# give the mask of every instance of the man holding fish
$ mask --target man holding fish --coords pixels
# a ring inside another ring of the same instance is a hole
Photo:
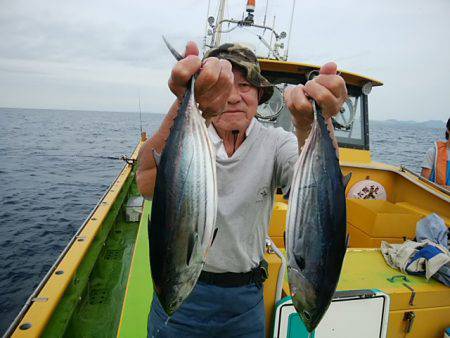
[[[218,196],[216,226],[218,230],[212,245],[208,250],[206,261],[197,283],[191,293],[169,319],[158,298],[154,296],[149,318],[149,336],[162,337],[235,337],[265,337],[265,316],[262,283],[266,277],[266,268],[263,260],[265,243],[276,189],[281,188],[284,194],[289,191],[293,174],[293,168],[300,150],[309,134],[313,120],[313,109],[310,98],[314,99],[321,108],[336,146],[330,117],[338,113],[347,95],[344,79],[336,74],[336,64],[328,63],[321,67],[319,76],[303,85],[289,88],[284,93],[286,104],[290,111],[295,129],[295,135],[278,128],[266,128],[255,119],[258,105],[268,100],[274,91],[271,84],[261,75],[259,65],[253,52],[239,44],[225,44],[208,51],[202,61],[198,56],[199,52],[195,43],[189,42],[186,47],[185,57],[174,66],[169,81],[169,88],[177,98],[156,133],[144,145],[140,153],[137,180],[140,193],[147,198],[152,198],[154,192],[159,156],[163,151],[171,129],[192,76],[197,75],[194,89],[196,102],[208,123],[208,133],[216,155],[217,184]]]

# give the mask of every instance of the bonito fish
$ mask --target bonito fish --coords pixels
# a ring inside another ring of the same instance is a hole
[[[346,212],[345,189],[343,179],[335,149],[324,119],[313,101],[314,113],[314,120],[310,134],[305,143],[295,167],[290,193],[287,221],[287,241],[288,277],[293,303],[309,332],[314,330],[329,307],[338,282],[343,260],[346,250]]]
[[[148,231],[149,237],[151,271],[155,291],[160,302],[166,313],[170,316],[176,311],[191,292],[197,281],[204,264],[207,250],[211,245],[217,230],[215,226],[217,203],[217,187],[215,163],[215,154],[207,132],[205,121],[195,102],[194,93],[194,80],[192,79],[170,132],[157,169],[157,174],[153,200],[151,218]],[[180,60],[181,56],[168,45],[174,55]]]

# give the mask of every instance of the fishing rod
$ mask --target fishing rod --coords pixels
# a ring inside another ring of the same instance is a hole
[[[140,126],[140,130],[141,136],[143,131],[142,124],[142,118],[141,103],[141,96],[139,91],[139,110]]]
[[[109,160],[120,161],[124,161],[128,164],[134,164],[135,160],[130,158],[125,155],[117,156],[92,155],[84,155],[74,154],[70,155],[60,154],[35,154],[32,156],[51,158],[76,158],[97,159]],[[18,155],[7,155],[7,157],[20,157],[22,158],[24,156]]]
[[[291,38],[291,35],[293,23],[294,15],[296,0],[293,0],[293,4],[291,12],[290,24],[289,29],[287,45],[285,51],[284,61],[285,60],[287,60],[288,56],[289,46]]]

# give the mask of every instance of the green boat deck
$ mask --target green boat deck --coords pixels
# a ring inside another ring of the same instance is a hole
[[[117,336],[124,338],[134,338],[147,337],[147,321],[153,294],[153,286],[151,281],[150,272],[148,237],[148,218],[151,208],[151,201],[145,201],[139,229],[136,241],[134,255],[132,259],[130,273],[123,306],[121,319]]]
[[[43,337],[113,337],[118,335],[119,329],[121,337],[146,337],[147,318],[153,293],[149,265],[147,230],[148,215],[151,208],[151,202],[145,202],[141,222],[126,222],[125,217],[125,203],[128,197],[137,195],[137,188],[134,179],[129,177],[128,181],[91,246],[89,253],[83,261],[46,328]]]
[[[133,244],[138,228],[138,223],[126,222],[122,220],[117,222],[113,226],[91,274],[85,291],[85,295],[79,302],[65,331],[64,337],[112,337],[117,329],[121,313],[120,311],[125,289],[127,283],[131,257],[133,253]]]

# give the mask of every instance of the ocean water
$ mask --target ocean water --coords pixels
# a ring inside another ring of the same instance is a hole
[[[123,167],[123,162],[107,158],[131,154],[139,139],[139,114],[110,112],[93,112],[0,108],[0,301],[0,334],[7,328],[27,299],[112,181]],[[372,124],[370,133],[372,153],[375,160],[398,165],[403,164],[418,173],[425,153],[435,139],[442,138],[442,129],[397,124],[393,125],[378,122]],[[158,128],[163,116],[154,114],[142,114],[143,128],[150,134]]]
[[[91,112],[0,108],[0,284],[0,334],[4,332],[50,267],[124,165],[124,161],[107,159],[131,154],[140,139],[140,123],[139,114],[104,112]],[[153,114],[141,114],[146,131],[151,133],[157,129],[164,116]]]
[[[370,146],[373,160],[398,166],[403,165],[417,173],[421,172],[421,166],[424,161],[427,150],[432,147],[436,140],[445,140],[445,123],[443,122],[441,128],[429,127],[421,124],[399,123],[392,124],[384,122],[375,121],[370,124]]]

